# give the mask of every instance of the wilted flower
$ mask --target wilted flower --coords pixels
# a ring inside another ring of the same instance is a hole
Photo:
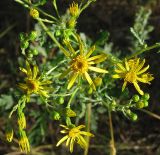
[[[30,152],[30,145],[28,139],[26,135],[26,132],[24,130],[20,130],[19,133],[18,143],[19,143],[20,150],[26,153]]]

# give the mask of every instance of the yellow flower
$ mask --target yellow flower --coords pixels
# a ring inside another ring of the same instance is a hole
[[[75,17],[79,16],[80,11],[79,8],[78,4],[74,2],[70,5],[69,9],[69,13],[72,14],[70,15]]]
[[[38,10],[37,10],[33,8],[31,8],[30,11],[30,16],[34,18],[34,19],[39,18],[39,14]]]
[[[139,94],[143,95],[144,93],[140,88],[138,84],[138,82],[146,83],[150,84],[150,80],[151,81],[154,79],[152,75],[153,74],[146,73],[147,69],[148,71],[149,65],[148,65],[145,67],[144,68],[145,60],[144,58],[141,62],[139,57],[134,59],[130,59],[130,60],[125,59],[124,63],[117,63],[117,68],[115,70],[116,74],[112,76],[114,77],[112,78],[122,78],[124,79],[124,83],[122,87],[122,91],[124,90],[128,82],[133,84],[135,88],[139,93]]]
[[[26,132],[24,130],[20,130],[19,133],[19,137],[18,141],[19,145],[21,151],[26,153],[30,152],[30,145],[28,139],[26,135]]]
[[[26,95],[37,94],[41,96],[48,97],[49,97],[48,93],[49,89],[46,85],[51,84],[51,81],[45,79],[40,76],[39,78],[38,76],[39,70],[37,66],[38,65],[34,65],[32,70],[30,65],[26,60],[26,69],[24,68],[20,68],[21,71],[26,74],[27,77],[25,79],[25,83],[19,83],[18,86],[28,94]]]
[[[61,130],[62,135],[63,134],[68,134],[61,139],[59,141],[56,146],[58,146],[65,141],[66,141],[66,146],[70,148],[70,152],[72,153],[73,152],[74,144],[75,142],[79,144],[83,149],[87,148],[87,143],[84,138],[83,136],[95,137],[94,136],[94,135],[89,132],[82,131],[79,129],[86,128],[84,127],[86,126],[82,125],[76,127],[70,128],[64,125],[59,125],[65,129]]]
[[[106,55],[104,54],[102,54],[90,57],[93,52],[94,52],[95,48],[95,46],[92,46],[86,53],[86,51],[83,46],[82,42],[79,36],[77,36],[78,42],[79,44],[79,48],[80,54],[77,54],[77,53],[73,48],[70,43],[66,40],[65,39],[65,43],[68,49],[71,54],[70,53],[70,58],[72,59],[70,63],[69,69],[68,69],[63,73],[62,73],[61,77],[63,77],[69,73],[71,72],[71,77],[70,75],[69,83],[67,89],[70,89],[72,87],[76,80],[79,76],[83,77],[87,80],[89,84],[93,86],[94,90],[95,88],[95,87],[94,83],[91,78],[89,74],[88,73],[89,70],[94,71],[100,73],[107,73],[109,72],[105,70],[94,66],[92,65],[95,65],[105,60],[106,59]],[[65,53],[68,53],[66,50]]]
[[[7,130],[6,128],[6,132],[5,135],[8,142],[11,142],[13,139],[13,133],[14,135],[13,130],[12,128],[8,128]]]

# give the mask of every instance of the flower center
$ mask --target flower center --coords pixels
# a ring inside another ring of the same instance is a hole
[[[37,91],[39,87],[38,81],[30,79],[28,80],[27,81],[27,85],[29,89],[33,91]]]
[[[135,72],[133,71],[131,71],[127,73],[125,77],[125,80],[131,83],[135,82],[137,78],[137,76]]]
[[[83,73],[87,71],[88,69],[88,63],[85,57],[80,55],[78,56],[72,60],[71,65],[71,66],[73,70],[73,71]]]
[[[70,130],[69,133],[69,137],[73,137],[72,138],[77,136],[79,134],[80,130],[75,128],[74,128]]]

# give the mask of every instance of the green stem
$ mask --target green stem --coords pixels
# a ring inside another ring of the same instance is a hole
[[[86,115],[87,119],[86,117],[87,125],[87,132],[90,132],[91,116],[91,104],[90,102],[87,106],[87,110]],[[89,145],[90,139],[89,135],[86,140],[87,142],[87,147],[84,152],[84,155],[88,155]]]
[[[109,120],[110,134],[111,138],[110,145],[110,155],[116,155],[116,151],[114,137],[114,133],[113,129],[112,118],[110,108],[108,111]]]
[[[136,52],[130,56],[127,57],[127,59],[130,59],[138,55],[142,54],[142,53],[153,49],[156,48],[160,47],[160,43],[156,43],[155,45],[148,47]]]
[[[39,23],[48,35],[49,37],[50,35],[50,37],[55,43],[62,51],[67,57],[71,56],[69,54],[61,45],[56,39],[54,36],[49,30],[40,18],[37,19]]]
[[[71,103],[79,88],[79,87],[75,89],[71,96],[66,108],[70,108]]]
[[[138,109],[141,111],[148,114],[149,115],[159,120],[160,120],[160,116],[145,109]]]

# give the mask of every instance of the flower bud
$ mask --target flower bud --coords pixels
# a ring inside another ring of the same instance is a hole
[[[95,87],[96,86],[101,86],[102,82],[102,78],[98,77],[97,76],[94,80]]]
[[[77,22],[76,21],[74,18],[71,18],[68,22],[68,27],[72,29],[75,28]]]
[[[14,135],[13,130],[11,127],[8,127],[6,130],[5,135],[8,142],[11,142],[13,139],[13,133]]]
[[[37,36],[37,32],[35,31],[31,31],[30,35],[29,33],[29,38],[31,41],[35,40]]]
[[[149,100],[150,96],[148,93],[146,93],[141,97],[145,100]]]
[[[31,9],[30,10],[30,16],[34,18],[35,19],[39,18],[39,14],[38,10],[37,10],[33,8]]]
[[[132,99],[134,102],[138,102],[140,99],[139,95],[134,95],[132,98]]]
[[[66,116],[69,117],[76,117],[76,113],[71,109],[70,108],[66,108]]]
[[[29,42],[27,41],[23,41],[21,44],[21,48],[23,49],[27,49],[29,46]]]
[[[20,33],[19,37],[20,41],[24,41],[26,38],[25,33]]]
[[[129,116],[132,121],[136,121],[138,118],[137,114],[136,114],[132,112],[131,113]]]
[[[142,101],[144,102],[144,107],[148,107],[149,104],[147,100]]]
[[[88,93],[90,96],[93,92],[93,88],[91,86],[88,91]]]
[[[37,49],[33,49],[32,54],[34,55],[38,55],[38,50]]]
[[[77,3],[73,2],[70,6],[69,8],[69,12],[72,17],[78,17],[80,12],[79,7]]]
[[[136,108],[142,109],[144,106],[144,102],[142,101],[140,101],[136,103]]]
[[[60,97],[59,100],[59,104],[63,104],[64,102],[64,97]]]
[[[54,111],[53,110],[52,117],[54,120],[59,120],[60,118],[60,114],[58,112]]]

